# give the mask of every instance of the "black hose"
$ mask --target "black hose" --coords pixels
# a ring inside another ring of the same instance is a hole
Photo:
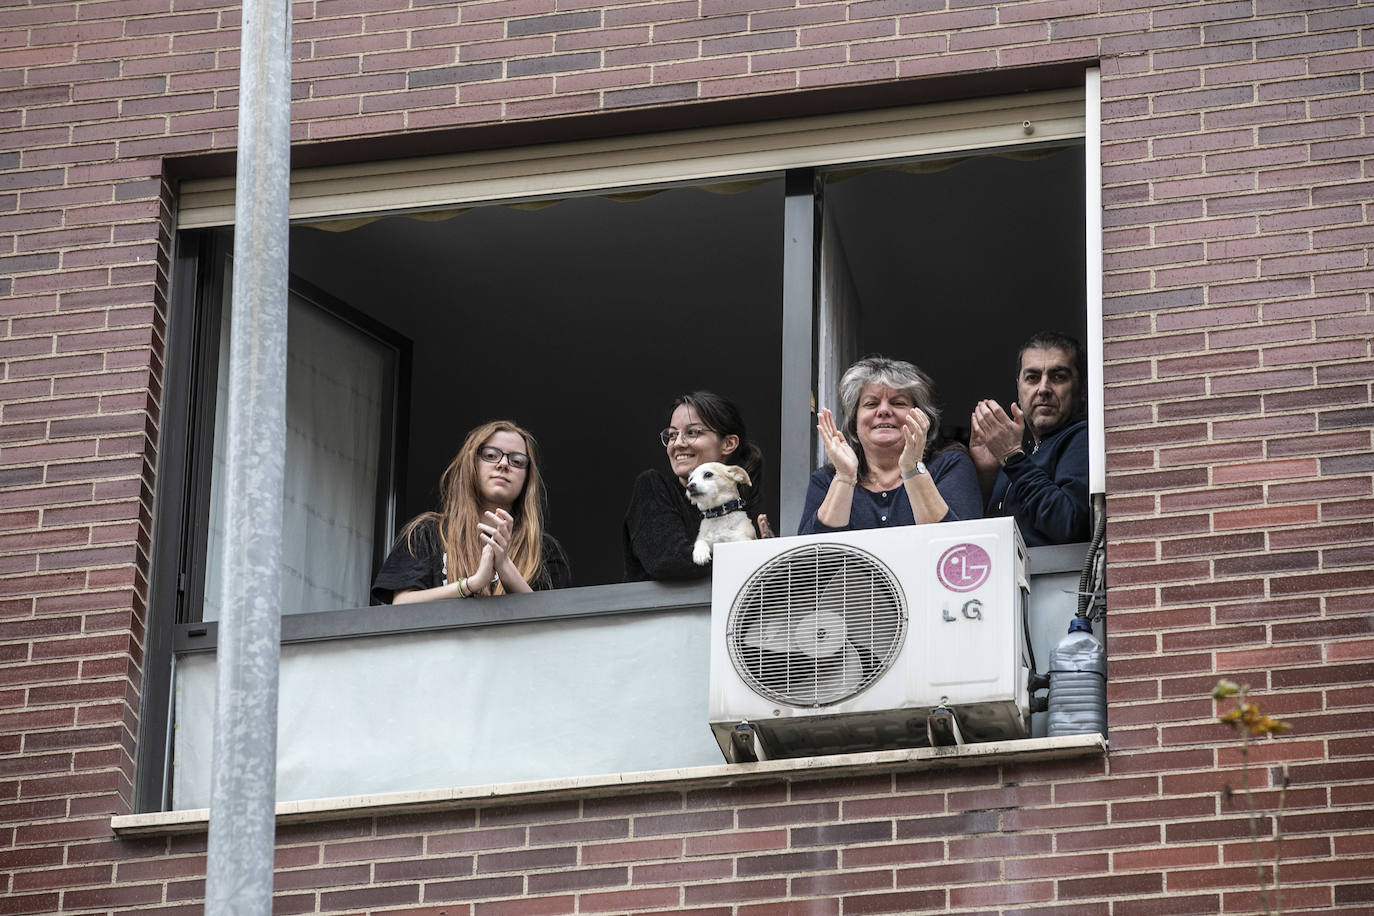
[[[1105,539],[1106,517],[1105,508],[1096,511],[1096,526],[1085,559],[1078,586],[1078,603],[1077,618],[1088,618],[1091,598],[1096,594],[1095,570],[1099,554],[1103,547]]]

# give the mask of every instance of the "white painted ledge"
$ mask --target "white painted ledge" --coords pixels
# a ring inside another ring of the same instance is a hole
[[[730,784],[774,778],[803,778],[835,776],[882,767],[919,770],[990,764],[1010,759],[1019,762],[1106,754],[1109,743],[1100,733],[979,743],[954,747],[922,748],[775,760],[746,764],[731,764],[427,790],[280,802],[275,806],[278,824],[296,823],[468,807],[493,801],[517,802],[597,795],[608,789],[662,789],[690,786],[697,789],[713,783]],[[121,836],[202,832],[208,828],[209,808],[112,816],[111,828]]]

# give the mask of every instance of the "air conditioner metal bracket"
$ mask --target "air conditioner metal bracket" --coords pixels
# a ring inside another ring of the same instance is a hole
[[[763,749],[759,734],[753,725],[746,721],[742,721],[731,730],[727,759],[731,763],[755,762],[768,759]]]
[[[961,746],[965,744],[965,740],[960,729],[957,718],[948,706],[940,705],[932,709],[926,721],[928,741],[931,747],[948,746]]]

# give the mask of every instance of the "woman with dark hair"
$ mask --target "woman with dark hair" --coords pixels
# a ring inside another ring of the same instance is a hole
[[[673,403],[669,425],[658,435],[667,452],[669,473],[646,469],[636,480],[623,528],[623,543],[626,581],[705,578],[711,567],[696,565],[691,555],[701,520],[701,512],[688,501],[684,490],[689,474],[700,464],[712,461],[741,466],[749,475],[753,486],[740,487],[748,515],[766,528],[766,519],[758,515],[763,473],[762,454],[749,437],[739,409],[730,400],[708,391],[698,391],[678,397]]]
[[[959,444],[938,444],[938,416],[932,379],[911,363],[872,355],[849,367],[839,382],[843,424],[838,429],[828,408],[819,411],[817,428],[830,462],[812,475],[798,534],[806,534],[982,518],[982,499],[976,470],[966,449]]]
[[[557,541],[544,531],[545,493],[537,462],[537,443],[531,434],[510,421],[493,421],[471,431],[441,478],[441,504],[438,512],[426,512],[407,523],[373,584],[373,600],[395,604],[565,587],[571,581],[567,562]]]

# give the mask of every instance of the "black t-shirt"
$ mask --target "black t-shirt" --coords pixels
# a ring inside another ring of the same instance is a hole
[[[445,555],[442,549],[437,522],[426,521],[417,526],[408,539],[403,537],[393,546],[373,584],[371,596],[374,603],[391,604],[396,592],[411,589],[420,590],[438,587],[445,584]],[[529,584],[534,591],[567,587],[571,581],[570,570],[565,556],[558,542],[546,532],[542,541],[542,570]]]

